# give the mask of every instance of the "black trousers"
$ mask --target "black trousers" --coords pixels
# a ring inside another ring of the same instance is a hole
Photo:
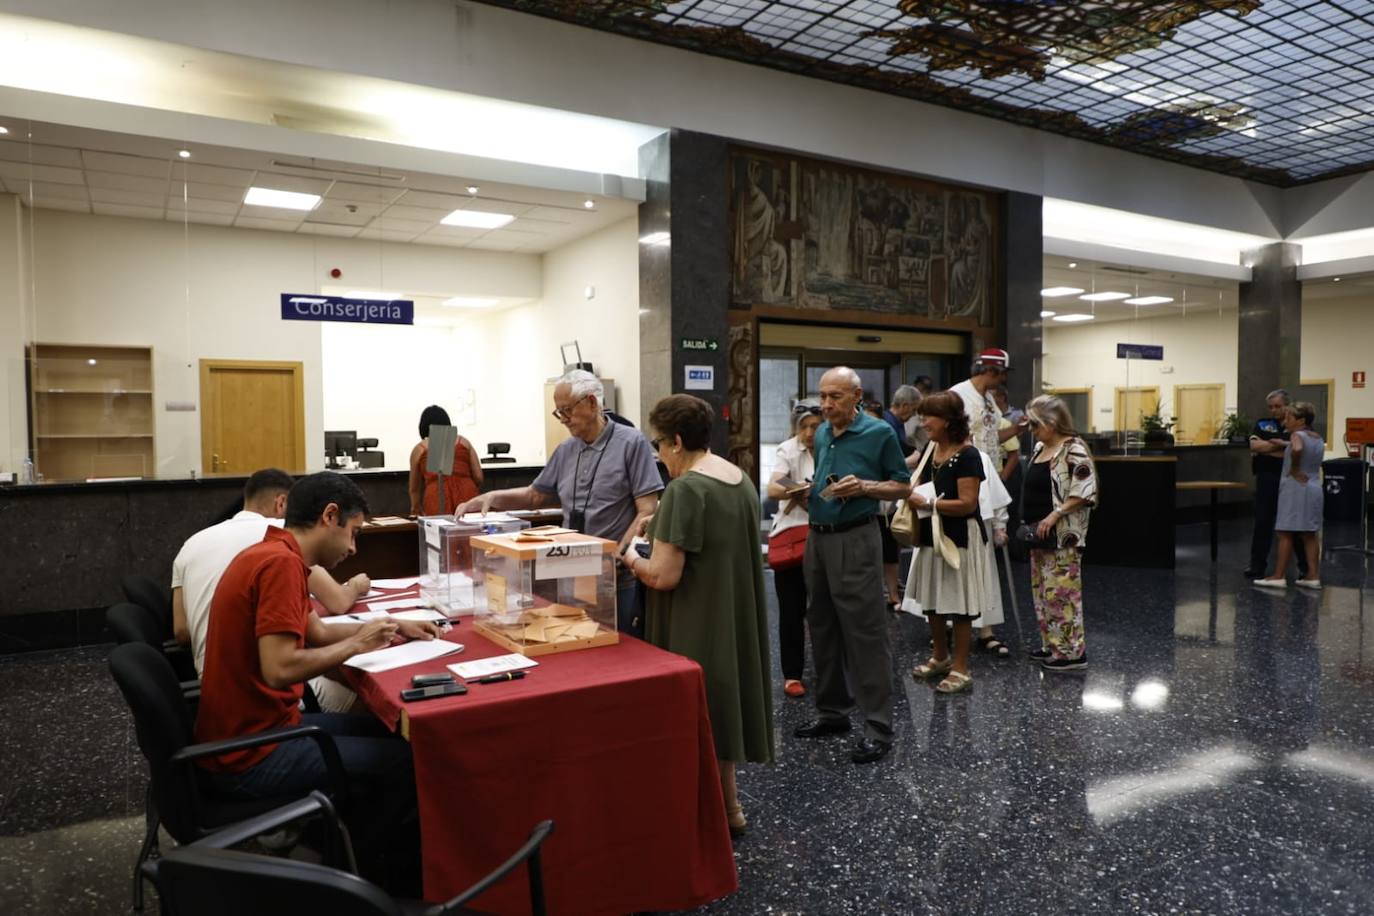
[[[805,659],[805,625],[807,597],[803,565],[799,564],[786,570],[774,570],[774,580],[779,608],[779,641],[782,673],[785,680],[800,680],[803,675]]]
[[[1252,539],[1249,568],[1261,575],[1267,574],[1269,570],[1268,560],[1274,536],[1281,473],[1257,473],[1255,477],[1254,529]],[[1307,578],[1306,556],[1299,547],[1296,551],[1300,578]]]

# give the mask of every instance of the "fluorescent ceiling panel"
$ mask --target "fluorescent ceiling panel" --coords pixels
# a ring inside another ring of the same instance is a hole
[[[502,227],[514,221],[515,217],[511,215],[473,210],[463,210],[459,209],[452,212],[439,221],[445,225],[484,229],[493,229]]]
[[[264,188],[254,186],[248,189],[244,199],[246,205],[305,211],[313,210],[321,201],[321,195]]]

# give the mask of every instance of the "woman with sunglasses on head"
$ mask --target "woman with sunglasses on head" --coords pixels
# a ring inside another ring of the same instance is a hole
[[[651,442],[672,478],[647,529],[653,545],[647,560],[631,546],[623,553],[623,562],[648,589],[645,639],[659,647],[695,660],[702,668],[722,791],[731,835],[738,836],[747,829],[736,786],[735,765],[744,762],[770,763],[774,757],[769,646],[761,548],[759,537],[761,514],[757,488],[737,466],[711,452],[709,443],[715,412],[704,400],[680,393],[657,402],[648,419],[656,438]]]
[[[770,544],[779,539],[805,537],[809,526],[808,504],[815,463],[814,448],[815,434],[822,421],[820,405],[814,401],[799,401],[793,409],[794,436],[779,445],[767,489],[768,497],[779,502],[770,530]],[[785,696],[796,698],[804,696],[807,690],[802,682],[805,658],[805,620],[807,596],[802,562],[795,550],[788,552],[790,559],[783,561],[770,549],[769,564],[774,570],[774,583],[779,606],[778,634]],[[802,483],[809,486],[796,493]]]
[[[986,476],[979,450],[970,443],[969,420],[959,394],[944,390],[923,398],[918,409],[930,441],[929,452],[917,466],[921,473],[913,478],[910,505],[919,512],[933,512],[940,522],[938,532],[931,517],[921,518],[919,544],[904,594],[907,601],[919,603],[929,622],[933,653],[929,660],[913,669],[913,676],[922,680],[942,677],[935,690],[945,694],[965,691],[972,686],[968,663],[973,621],[988,609],[987,583],[993,581],[986,568],[988,552],[983,549],[987,536],[980,514],[979,493]],[[957,554],[958,566],[952,564],[937,538],[948,538]],[[952,620],[954,646],[950,647],[945,618]],[[920,491],[927,485],[933,485],[934,499]]]
[[[1023,480],[1022,515],[1026,522],[1021,531],[1030,548],[1033,599],[1041,637],[1041,648],[1030,655],[1049,671],[1071,671],[1085,669],[1087,660],[1082,602],[1081,556],[1085,545],[1090,513],[1097,502],[1097,477],[1089,449],[1073,428],[1071,416],[1063,400],[1057,397],[1043,394],[1027,404],[1026,417],[1036,444]]]

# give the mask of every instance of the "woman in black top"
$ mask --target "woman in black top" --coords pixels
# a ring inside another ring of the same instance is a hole
[[[931,443],[913,483],[910,505],[917,511],[935,510],[940,522],[940,535],[952,542],[959,565],[953,567],[936,541],[936,533],[930,517],[920,520],[920,544],[907,585],[906,597],[920,603],[931,626],[933,657],[912,671],[916,678],[944,677],[935,689],[944,694],[967,690],[973,685],[968,669],[972,622],[987,608],[986,583],[997,580],[986,575],[987,550],[977,549],[986,538],[979,510],[979,492],[984,476],[982,460],[976,448],[969,443],[969,422],[959,395],[949,392],[938,392],[923,399],[918,408]],[[951,654],[944,618],[953,619],[954,646]],[[933,481],[935,500],[927,499],[917,488]]]

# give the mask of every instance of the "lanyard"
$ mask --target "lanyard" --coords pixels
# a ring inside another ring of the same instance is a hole
[[[589,480],[587,494],[581,511],[585,513],[589,506],[595,480],[601,462],[609,448],[610,441],[614,436],[615,421],[607,420],[609,428],[606,441],[599,453],[595,463],[592,468],[591,476]],[[577,512],[577,497],[580,472],[580,461],[588,448],[583,448],[579,453],[575,463],[574,484],[572,502],[572,511]]]

